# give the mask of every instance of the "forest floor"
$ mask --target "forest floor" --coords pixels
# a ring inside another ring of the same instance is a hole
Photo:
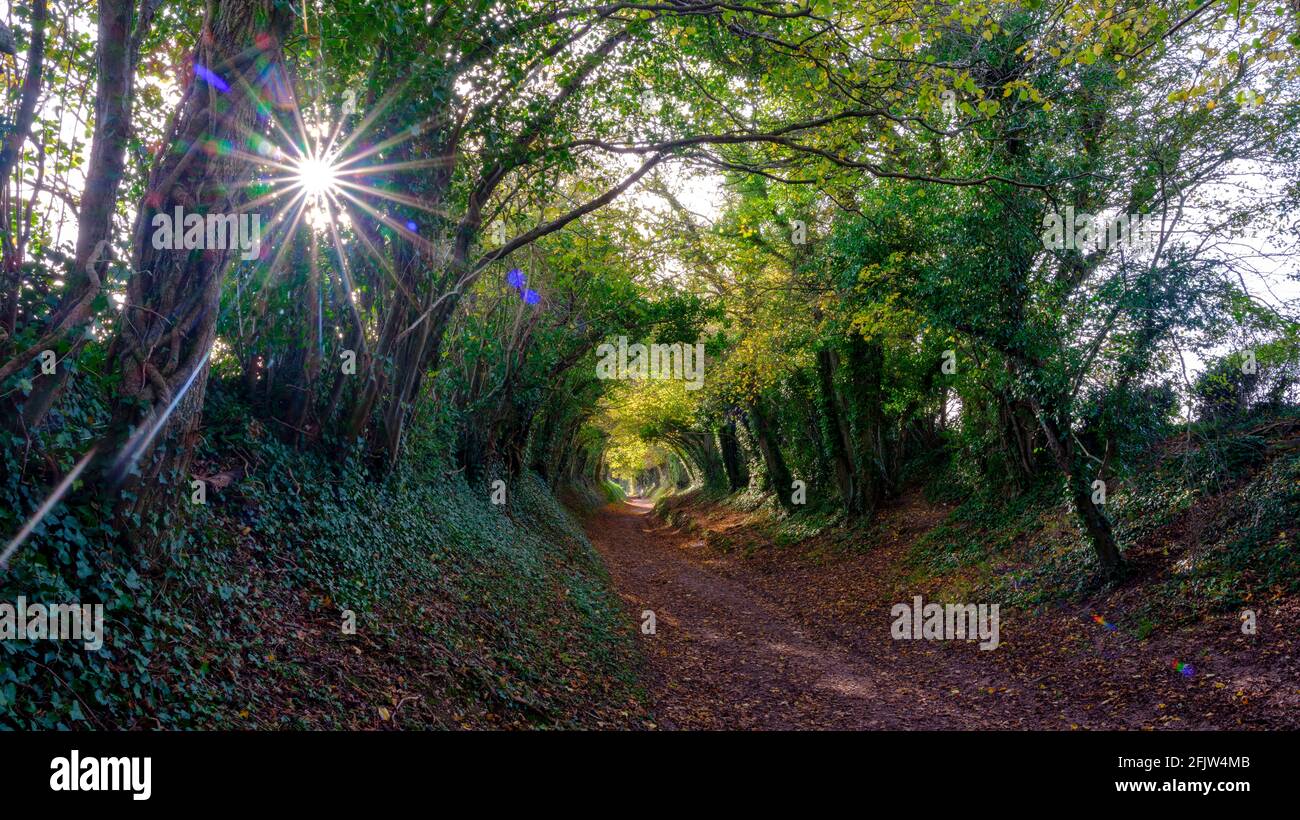
[[[1293,595],[1260,605],[1257,634],[1244,635],[1236,611],[1137,637],[1097,622],[1096,612],[1114,613],[1136,597],[1132,586],[1032,611],[1001,608],[999,646],[986,652],[974,641],[893,640],[891,606],[939,588],[909,575],[904,564],[909,548],[951,511],[912,492],[882,508],[877,531],[886,534],[868,548],[843,548],[843,537],[817,536],[783,547],[770,542],[750,514],[722,504],[686,501],[674,504],[679,527],[664,521],[642,499],[610,505],[586,520],[587,534],[605,561],[632,619],[641,624],[645,609],[655,613],[655,633],[638,635],[645,666],[643,674],[658,727],[671,729],[1262,729],[1300,726],[1300,603]]]

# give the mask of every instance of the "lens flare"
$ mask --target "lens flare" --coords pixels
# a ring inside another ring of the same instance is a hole
[[[328,161],[318,157],[308,156],[303,158],[298,162],[295,177],[295,181],[309,197],[318,198],[333,194],[338,188],[338,177],[336,168]]]

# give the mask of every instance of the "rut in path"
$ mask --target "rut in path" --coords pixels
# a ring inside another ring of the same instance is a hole
[[[925,680],[918,679],[918,660],[934,661],[934,654],[909,653],[885,635],[883,644],[864,649],[800,624],[781,612],[779,603],[741,578],[729,577],[711,566],[706,554],[692,546],[694,540],[652,517],[649,503],[634,499],[627,504],[609,506],[587,522],[588,534],[609,568],[615,585],[639,624],[643,610],[655,612],[656,634],[639,636],[648,663],[654,710],[665,728],[792,729],[820,728],[853,729],[971,728],[1018,725],[1020,721],[985,712],[979,714],[942,696],[948,683],[927,672]],[[969,677],[948,669],[940,677]]]

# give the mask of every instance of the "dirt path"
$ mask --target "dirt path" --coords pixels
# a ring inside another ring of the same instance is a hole
[[[909,543],[944,513],[910,500],[884,512],[891,537],[867,554],[805,561],[765,544],[747,558],[741,549],[723,553],[652,515],[649,503],[637,500],[606,507],[586,522],[587,533],[607,565],[632,618],[639,624],[646,609],[655,613],[656,633],[639,635],[654,712],[664,729],[903,729],[1270,728],[1295,725],[1299,675],[1291,641],[1244,642],[1230,617],[1150,643],[1120,639],[1076,612],[1002,613],[1001,647],[989,653],[963,641],[898,641],[890,638],[889,601],[904,600],[885,582]],[[707,522],[712,534],[749,544],[753,532],[724,513]],[[1201,647],[1197,675],[1185,678],[1170,668],[1169,658],[1191,657],[1192,647]],[[1278,624],[1290,621],[1295,613],[1276,612]]]
[[[975,728],[975,720],[958,705],[921,696],[906,666],[886,666],[843,641],[796,622],[780,610],[778,603],[757,589],[712,567],[702,545],[651,517],[649,503],[636,500],[607,508],[588,522],[588,533],[609,567],[616,586],[639,622],[645,609],[655,612],[656,633],[640,636],[648,662],[655,711],[666,728],[801,729]]]

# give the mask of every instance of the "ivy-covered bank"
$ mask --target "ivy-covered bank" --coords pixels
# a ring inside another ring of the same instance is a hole
[[[36,547],[19,553],[0,587],[0,601],[100,604],[104,606],[103,648],[93,653],[74,640],[0,641],[0,726],[8,728],[205,728],[568,727],[637,725],[643,714],[631,669],[633,642],[599,561],[579,528],[537,477],[527,472],[510,486],[505,505],[497,506],[439,460],[412,455],[398,472],[376,484],[355,459],[339,460],[289,448],[252,423],[238,422],[238,407],[219,403],[199,463],[209,477],[206,504],[187,504],[186,519],[148,556],[112,552],[113,534],[103,522],[102,500],[74,497],[44,520]],[[33,501],[19,486],[6,486],[3,517],[7,529]]]

